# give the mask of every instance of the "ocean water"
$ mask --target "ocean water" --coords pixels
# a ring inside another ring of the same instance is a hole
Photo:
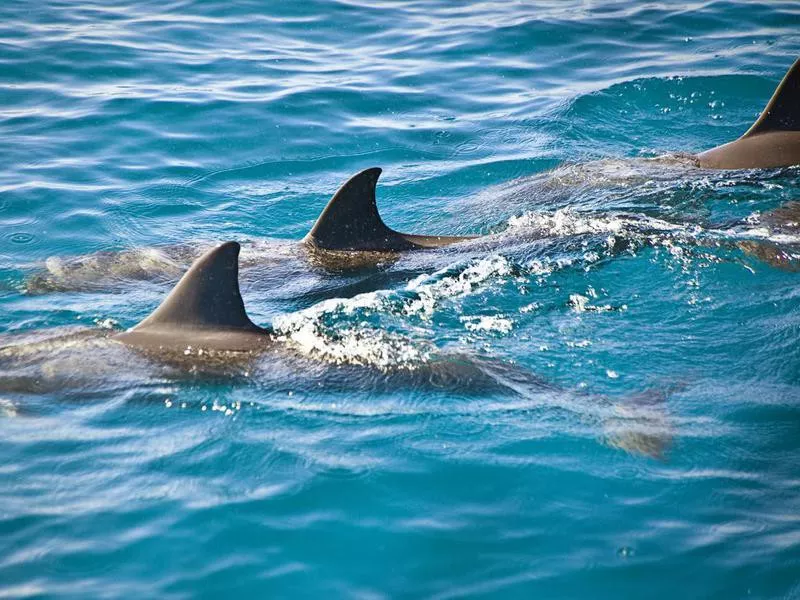
[[[647,161],[669,152],[695,152],[731,140],[749,127],[800,50],[800,6],[795,2],[491,1],[459,4],[442,0],[287,2],[10,0],[0,10],[0,597],[653,598],[800,598],[800,211],[795,203],[800,169],[706,172],[679,160]],[[193,358],[167,365],[107,341],[104,334],[134,325],[157,305],[198,250],[225,239],[242,241],[242,292],[252,318],[281,337],[274,350],[252,362],[208,368]],[[372,165],[383,167],[377,202],[387,223],[403,232],[489,235],[473,242],[347,269],[316,264],[296,246],[340,183]]]

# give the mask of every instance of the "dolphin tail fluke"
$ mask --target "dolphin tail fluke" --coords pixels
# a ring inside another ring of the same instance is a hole
[[[779,131],[800,131],[800,58],[798,58],[786,74],[776,89],[761,115],[742,137],[747,137],[763,133]]]
[[[159,307],[131,331],[168,326],[191,329],[207,329],[261,331],[249,318],[246,313],[238,282],[238,260],[240,245],[235,242],[227,242],[207,252],[194,263]]]
[[[415,246],[402,239],[402,235],[385,225],[378,212],[376,201],[376,185],[382,170],[378,168],[369,168],[351,177],[333,196],[303,241],[313,247],[326,250],[405,250]]]

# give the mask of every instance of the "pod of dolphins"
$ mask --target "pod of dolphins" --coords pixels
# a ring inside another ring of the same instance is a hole
[[[205,253],[194,263],[159,307],[140,324],[113,337],[122,343],[150,350],[177,350],[189,346],[228,351],[256,351],[269,345],[272,340],[271,332],[254,324],[247,315],[239,289],[238,276],[239,243],[227,242]],[[475,236],[431,236],[401,233],[390,228],[381,220],[376,203],[376,186],[382,169],[372,167],[353,176],[334,195],[302,242],[311,249],[350,252],[403,252],[441,247],[471,239]],[[746,169],[784,167],[800,164],[800,58],[788,71],[758,119],[740,138],[690,157],[697,167],[711,169]]]
[[[207,251],[194,261],[163,302],[146,319],[126,331],[106,337],[96,343],[109,343],[116,348],[128,347],[166,364],[177,361],[181,371],[194,369],[194,364],[183,359],[212,354],[229,361],[236,356],[245,358],[279,348],[283,339],[271,330],[256,325],[248,316],[239,288],[239,242],[226,242]],[[382,169],[369,168],[353,176],[334,194],[300,245],[310,260],[331,255],[336,263],[370,264],[375,255],[391,258],[405,252],[429,250],[467,241],[479,236],[433,236],[402,233],[389,228],[380,217],[376,200],[376,188]],[[681,159],[699,169],[759,169],[800,165],[800,62],[799,58],[788,71],[756,122],[739,139],[695,155],[680,154]],[[668,440],[661,434],[630,430],[623,419],[621,425],[607,419],[605,425],[611,444],[629,451],[660,457]],[[467,383],[472,388],[479,381],[484,368],[473,369],[474,361],[463,359],[433,362],[417,373],[428,383],[454,380]],[[658,400],[646,395],[629,406],[615,407],[637,417],[641,415],[660,432],[664,419],[656,406]],[[500,367],[500,380],[519,386],[541,387],[542,383],[503,365],[488,365],[489,370]],[[95,258],[77,262],[76,271],[87,266],[87,275],[115,266],[113,257]],[[18,345],[0,346],[0,363],[16,355],[25,365],[34,354],[35,348],[20,353]],[[181,260],[198,255],[193,249],[177,248],[172,251],[176,259],[165,258],[171,272],[178,274]],[[782,260],[763,245],[748,246],[743,242],[742,249],[779,266]],[[772,215],[776,220],[796,222],[800,203],[791,203]],[[26,374],[0,378],[11,389],[28,390],[30,383]],[[68,342],[83,339],[81,334],[65,337]],[[399,367],[385,377],[403,376]],[[140,266],[128,272],[142,275]],[[73,363],[65,363],[66,370],[71,371]]]

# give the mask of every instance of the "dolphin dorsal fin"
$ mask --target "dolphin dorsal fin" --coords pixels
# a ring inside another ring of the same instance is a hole
[[[366,250],[383,248],[386,239],[395,238],[398,234],[384,224],[378,212],[376,201],[376,185],[382,170],[378,168],[369,168],[353,176],[336,192],[304,239],[305,242],[319,248],[331,250]]]
[[[742,137],[750,136],[773,131],[800,131],[800,58],[798,58],[783,78],[761,115],[751,127]]]
[[[238,257],[241,246],[235,242],[227,242],[210,250],[197,259],[168,296],[154,312],[133,329],[140,330],[155,326],[178,326],[182,328],[205,329],[231,329],[260,330],[247,316],[240,291],[238,279]]]

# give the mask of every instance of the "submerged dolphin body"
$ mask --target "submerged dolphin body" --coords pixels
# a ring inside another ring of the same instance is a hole
[[[782,167],[800,164],[800,59],[797,59],[781,81],[763,112],[753,125],[739,139],[700,153],[694,156],[699,167],[714,169],[745,169]]]
[[[800,200],[792,200],[770,211],[760,214],[757,219],[760,227],[767,230],[767,239],[752,239],[739,241],[737,245],[742,251],[777,269],[789,272],[800,272]]]

